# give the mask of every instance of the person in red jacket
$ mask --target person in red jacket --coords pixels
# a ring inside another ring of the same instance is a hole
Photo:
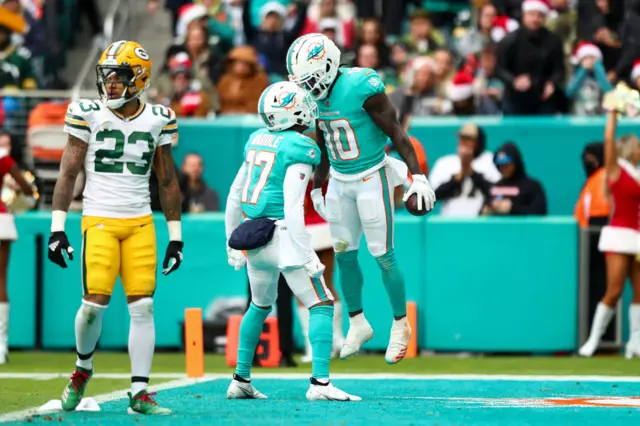
[[[13,216],[8,210],[0,198],[0,364],[5,364],[8,360],[8,333],[9,305],[7,287],[8,264],[11,242],[17,240],[17,233]],[[5,175],[10,175],[18,185],[20,190],[25,194],[30,196],[33,195],[32,188],[26,181],[16,163],[10,155],[10,138],[8,134],[0,134],[0,192],[1,194]]]
[[[333,274],[334,276],[334,254],[329,226],[314,209],[310,193],[313,188],[312,180],[310,180],[306,191],[304,207],[305,207],[305,225],[311,236],[312,245],[318,256],[322,264],[326,267],[324,275],[326,284],[335,298],[334,305],[333,334],[333,355],[337,354],[344,342],[344,336],[342,326],[343,321],[342,312],[342,304],[338,297],[338,293],[334,285]],[[307,308],[298,301],[298,312],[301,326],[305,341],[305,354],[300,361],[307,363],[312,361],[311,350],[311,346],[308,338],[309,320],[309,312]],[[323,187],[323,194],[327,191],[328,180]]]

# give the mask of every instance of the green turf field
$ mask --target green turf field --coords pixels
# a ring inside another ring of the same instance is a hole
[[[640,370],[640,360],[629,361],[617,356],[598,357],[589,359],[573,357],[479,357],[463,358],[452,356],[435,356],[404,360],[395,366],[387,366],[382,356],[362,356],[348,361],[333,361],[332,372],[358,374],[368,373],[391,374],[505,374],[532,375],[581,375],[636,376]],[[10,364],[0,367],[0,414],[38,406],[52,399],[58,399],[66,382],[66,377],[73,369],[75,353],[16,352],[11,355]],[[126,353],[110,353],[98,352],[95,357],[95,372],[98,376],[92,380],[86,396],[100,395],[128,388],[129,359]],[[160,377],[151,380],[155,385],[182,377],[185,370],[184,355],[177,353],[160,353],[155,356],[153,373]],[[231,374],[233,370],[226,366],[224,357],[219,355],[206,355],[205,360],[206,373]],[[301,365],[297,368],[277,369],[254,369],[256,373],[286,374],[291,373],[310,374],[310,365]],[[112,374],[110,378],[99,378],[105,374]],[[18,378],[17,373],[30,373]]]

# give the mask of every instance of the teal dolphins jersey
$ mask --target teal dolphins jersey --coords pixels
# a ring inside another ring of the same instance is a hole
[[[373,69],[365,68],[340,68],[341,73],[330,93],[326,98],[317,102],[319,114],[318,125],[323,133],[331,165],[337,172],[348,175],[361,173],[374,167],[383,162],[385,154],[385,146],[388,141],[388,137],[377,125],[363,108],[364,102],[370,97],[379,93],[384,93],[385,87],[381,79]]]
[[[284,180],[288,167],[295,164],[308,164],[315,168],[320,162],[321,153],[315,141],[293,130],[274,132],[264,129],[253,132],[245,146],[244,155],[247,175],[241,195],[241,204],[244,214],[251,219],[266,217],[277,219],[284,219]],[[299,178],[304,179],[304,175]]]

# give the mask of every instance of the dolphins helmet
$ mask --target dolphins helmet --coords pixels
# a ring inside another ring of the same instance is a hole
[[[313,121],[317,116],[317,106],[307,91],[290,82],[282,81],[271,85],[264,90],[259,100],[258,111],[267,128],[272,131],[280,131],[285,130],[295,125],[301,125],[310,127]]]
[[[315,100],[320,100],[326,97],[330,87],[337,76],[340,62],[341,53],[337,46],[327,37],[317,32],[300,37],[293,42],[288,51],[286,62],[290,81],[307,90]]]

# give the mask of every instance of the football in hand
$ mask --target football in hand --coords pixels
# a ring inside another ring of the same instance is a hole
[[[423,202],[422,210],[418,210],[417,194],[413,194],[405,201],[405,207],[407,211],[411,214],[415,216],[423,216],[429,212]]]

